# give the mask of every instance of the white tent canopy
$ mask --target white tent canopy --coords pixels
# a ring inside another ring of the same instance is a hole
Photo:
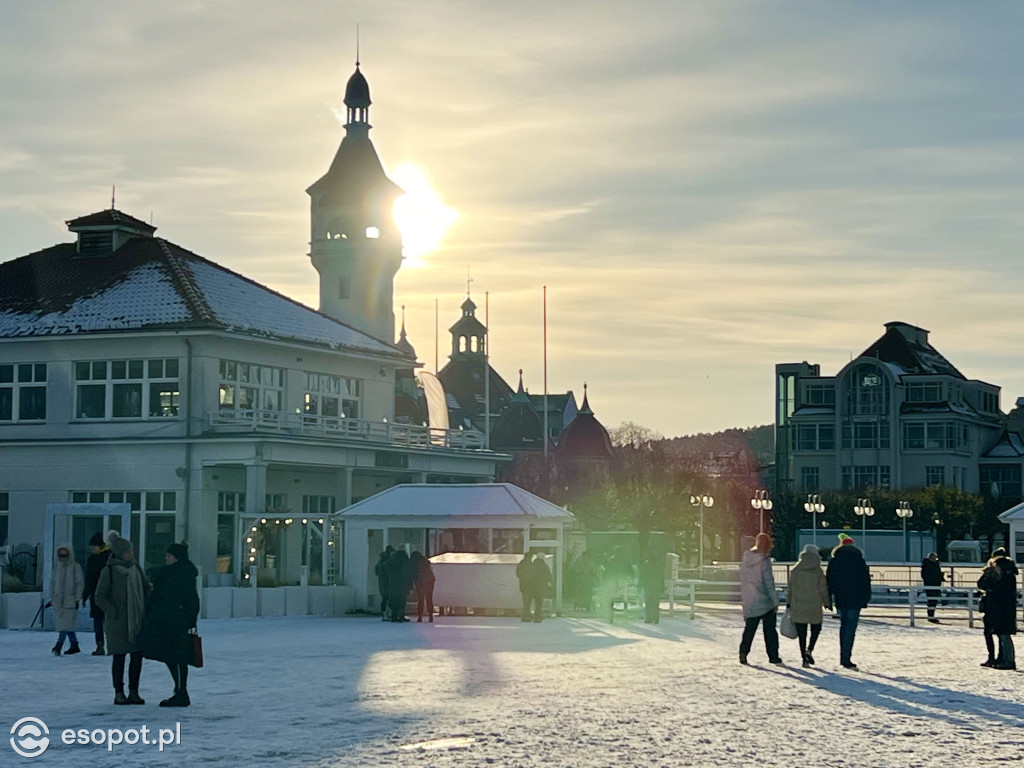
[[[344,522],[345,559],[344,566],[346,583],[354,588],[357,605],[367,609],[376,608],[377,583],[373,568],[380,553],[388,545],[418,550],[429,557],[446,552],[461,552],[521,554],[532,547],[555,554],[556,595],[560,595],[564,530],[575,519],[570,512],[514,485],[503,483],[487,484],[409,484],[395,486],[349,507],[336,516]]]
[[[1008,541],[1008,549],[1010,557],[1017,563],[1024,563],[1024,502],[1006,510],[999,515],[999,520],[1009,525],[1010,529]]]

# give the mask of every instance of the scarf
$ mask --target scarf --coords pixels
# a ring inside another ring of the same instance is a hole
[[[134,643],[136,637],[141,629],[145,606],[145,598],[142,573],[140,568],[134,560],[127,562],[120,558],[112,559],[112,567],[121,571],[125,577],[126,591],[126,611],[127,627],[129,643]]]

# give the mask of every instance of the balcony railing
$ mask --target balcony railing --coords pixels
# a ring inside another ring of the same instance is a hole
[[[212,432],[267,432],[379,444],[396,447],[429,448],[481,449],[485,446],[484,434],[476,430],[449,430],[397,423],[253,409],[222,410],[209,416],[209,425]]]

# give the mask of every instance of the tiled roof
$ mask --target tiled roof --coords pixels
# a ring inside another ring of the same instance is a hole
[[[78,259],[75,243],[65,243],[0,264],[0,337],[48,336],[135,330],[195,329],[219,329],[264,337],[303,342],[336,349],[350,349],[405,358],[393,344],[367,335],[161,238],[134,237],[107,258]]]
[[[110,225],[120,225],[150,233],[155,232],[157,227],[115,209],[108,209],[81,217],[65,222],[71,228]]]
[[[893,370],[897,375],[912,374],[946,374],[961,379],[966,378],[948,360],[926,341],[920,343],[910,340],[893,325],[889,324],[884,335],[862,352],[860,357],[873,358],[881,362],[896,366]]]

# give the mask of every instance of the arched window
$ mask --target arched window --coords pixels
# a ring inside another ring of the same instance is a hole
[[[889,410],[890,385],[888,379],[883,370],[873,363],[864,363],[854,367],[847,373],[845,382],[847,413],[851,415],[886,415]]]

